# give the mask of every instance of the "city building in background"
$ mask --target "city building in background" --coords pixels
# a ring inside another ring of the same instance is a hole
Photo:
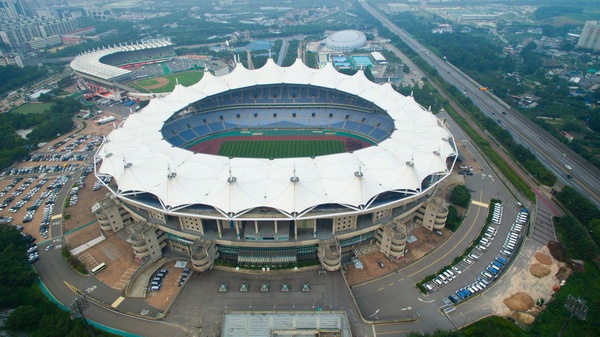
[[[578,41],[577,46],[579,48],[583,48],[590,49],[596,51],[600,51],[600,21],[586,21],[583,29]]]

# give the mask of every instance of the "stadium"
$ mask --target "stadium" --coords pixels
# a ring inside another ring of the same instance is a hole
[[[365,46],[367,43],[367,39],[364,33],[360,31],[356,30],[344,30],[340,31],[336,31],[326,37],[325,45],[332,51],[346,52],[350,52]]]
[[[330,64],[321,69],[310,69],[299,60],[289,67],[279,67],[270,58],[264,67],[250,71],[240,64],[229,74],[218,78],[207,72],[198,83],[188,87],[177,85],[171,94],[151,101],[141,112],[130,115],[125,122],[107,136],[97,155],[96,176],[104,181],[112,194],[92,207],[102,230],[116,232],[125,229],[131,234],[132,247],[137,259],[157,261],[164,247],[189,255],[195,271],[209,270],[216,263],[240,267],[286,268],[317,264],[328,270],[336,270],[351,257],[353,248],[362,244],[376,245],[391,261],[402,260],[407,237],[407,223],[416,223],[431,230],[444,228],[448,210],[431,198],[436,186],[451,173],[457,153],[453,138],[442,122],[415,101],[396,92],[390,84],[381,85],[370,82],[361,71],[352,76],[341,74]]]
[[[201,59],[191,59],[186,57],[178,58],[170,41],[166,39],[148,39],[141,42],[133,43],[93,50],[78,55],[70,64],[77,77],[77,84],[79,89],[91,92],[88,96],[98,98],[111,99],[116,101],[120,100],[130,93],[141,91],[135,84],[135,80],[151,77],[158,77],[188,70],[202,68],[206,65],[206,61]]]

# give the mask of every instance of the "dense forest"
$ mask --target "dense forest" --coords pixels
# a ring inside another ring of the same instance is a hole
[[[534,14],[535,20],[542,20],[557,16],[561,16],[570,13],[583,13],[583,7],[565,6],[547,6],[545,7],[540,7],[535,10]]]
[[[41,67],[27,66],[22,68],[12,65],[0,67],[0,94],[7,94],[11,91],[23,86],[47,74],[48,70],[46,67]]]
[[[33,113],[29,114],[11,113],[0,114],[0,168],[4,168],[9,166],[15,161],[27,155],[28,151],[35,148],[38,143],[50,140],[61,134],[71,131],[73,127],[72,119],[75,113],[79,112],[81,105],[78,101],[69,98],[55,100],[49,111],[37,114]],[[26,140],[17,135],[16,130],[34,128],[28,135]]]
[[[75,337],[89,335],[82,320],[70,320],[69,313],[59,309],[56,305],[49,301],[36,284],[37,275],[26,259],[26,245],[21,235],[13,226],[0,224],[0,265],[2,265],[2,273],[0,273],[0,310],[14,309],[7,318],[4,328],[15,335],[25,335],[35,337],[63,337],[68,336]],[[114,336],[105,332],[95,329],[95,336]],[[44,263],[41,259],[38,263]]]

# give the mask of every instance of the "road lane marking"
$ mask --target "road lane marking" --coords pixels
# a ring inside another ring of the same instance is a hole
[[[480,311],[482,307],[483,308],[488,306],[487,303],[486,303],[479,305],[469,310],[464,312],[465,313],[461,312],[461,313],[464,317],[464,314],[467,314],[471,312],[476,310],[479,311]]]
[[[447,250],[447,252],[439,258],[428,265],[413,273],[407,276],[411,277],[417,274],[430,267],[444,258],[456,249],[457,246],[461,244],[469,233],[470,233],[477,222],[478,216],[480,212],[481,208],[477,207],[477,212],[473,221],[469,229],[465,234],[451,249]],[[436,250],[444,246],[447,241],[445,243],[440,246],[436,248]],[[483,191],[480,191],[480,198],[481,198]]]
[[[489,204],[488,204],[481,202],[473,200],[472,199],[471,204],[482,207],[487,208],[489,208]]]
[[[395,282],[392,282],[387,285],[390,286],[394,285]]]
[[[124,301],[125,297],[121,296],[110,305],[114,308],[117,308],[118,307],[120,303]]]
[[[61,219],[62,215],[63,214],[59,214],[55,215],[50,218],[52,219],[50,220]]]
[[[422,298],[417,297],[417,298],[420,302],[427,303],[432,303],[436,300],[434,299],[428,301],[420,299]]]
[[[378,291],[380,291],[384,289],[386,287],[382,287],[377,290]]]
[[[65,281],[63,281],[68,288],[75,293],[79,295],[83,294],[82,293],[79,289],[69,283]]]

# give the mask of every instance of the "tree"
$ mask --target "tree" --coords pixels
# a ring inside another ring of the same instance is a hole
[[[454,187],[451,194],[451,202],[461,207],[466,208],[468,207],[468,204],[471,198],[471,195],[465,185],[459,185],[455,187]]]
[[[576,218],[571,215],[566,215],[556,220],[556,224],[562,234],[561,238],[563,242],[567,247],[573,258],[595,259],[600,253],[600,247],[595,243],[586,227],[579,222]]]
[[[48,103],[52,101],[54,97],[52,97],[54,96],[49,94],[43,93],[39,95],[38,100],[40,102],[44,103]]]
[[[47,299],[35,282],[37,275],[26,259],[26,246],[19,231],[9,225],[0,225],[0,264],[2,268],[0,275],[0,310],[14,309],[7,318],[3,328],[15,336],[27,335],[35,337],[40,336],[48,337],[83,336],[88,334],[82,320],[70,320],[69,313],[60,309]],[[113,336],[113,335],[93,328],[96,336]]]

